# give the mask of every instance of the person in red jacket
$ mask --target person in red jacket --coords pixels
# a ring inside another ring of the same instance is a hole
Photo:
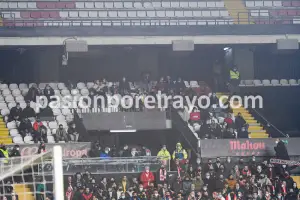
[[[37,118],[33,125],[34,132],[35,131],[39,131],[40,127],[43,126],[43,123],[38,119]]]
[[[143,188],[147,188],[151,185],[149,184],[154,182],[154,176],[152,172],[150,171],[148,166],[146,166],[145,169],[145,171],[141,173],[140,178],[141,183],[143,184]]]
[[[190,112],[190,117],[189,122],[192,124],[196,122],[199,122],[200,120],[200,111],[195,107],[191,113]]]
[[[91,193],[89,188],[87,186],[84,193],[82,193],[82,199],[85,200],[92,200],[92,198],[93,194]]]

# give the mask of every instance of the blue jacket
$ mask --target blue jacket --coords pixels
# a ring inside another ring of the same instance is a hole
[[[107,153],[103,152],[101,153],[100,154],[100,158],[103,159],[109,159],[110,157]]]

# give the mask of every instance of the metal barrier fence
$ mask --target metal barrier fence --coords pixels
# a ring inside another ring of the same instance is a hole
[[[88,171],[93,174],[118,173],[138,173],[144,171],[146,166],[150,166],[149,167],[151,171],[155,171],[159,169],[162,165],[162,161],[158,157],[154,156],[146,156],[142,157],[124,157],[102,158],[67,158],[63,159],[63,171],[65,175],[76,174],[74,173]],[[52,175],[53,171],[53,161],[52,157],[44,157],[38,155],[34,156],[27,156],[7,158],[0,158],[0,172],[4,174],[9,171],[16,169],[16,173],[20,175],[20,172],[22,176],[22,174],[26,167],[30,167],[37,166],[38,168],[37,172],[41,175]],[[165,163],[167,170],[170,170],[170,161]]]
[[[64,169],[64,174],[74,174],[77,172],[88,171],[93,174],[116,173],[133,173],[131,172],[138,173],[144,171],[146,166],[149,166],[151,171],[156,171],[161,167],[162,163],[160,159],[155,156],[146,157],[132,157],[120,158],[122,157],[111,158],[99,159],[101,158],[69,159],[64,159],[63,163]],[[166,169],[170,170],[170,164],[168,161]]]

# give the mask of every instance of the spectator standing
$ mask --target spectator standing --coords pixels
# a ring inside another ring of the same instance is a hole
[[[174,151],[172,156],[173,160],[178,160],[182,163],[184,163],[188,156],[186,150],[184,149],[183,148],[181,144],[182,143],[177,143],[176,145],[176,149]]]
[[[128,146],[126,143],[123,148],[123,150],[121,150],[120,155],[122,157],[131,157],[131,151],[130,151]]]
[[[67,142],[69,141],[68,138],[67,133],[62,124],[60,124],[58,129],[56,131],[55,135],[53,135],[55,139],[56,142],[63,141]]]
[[[239,112],[237,116],[235,118],[235,123],[237,130],[239,130],[246,125],[246,122],[241,113]]]
[[[110,152],[109,149],[110,151],[109,147],[106,147],[104,151],[105,152],[101,152],[100,157],[100,159],[109,159],[110,158],[109,153]]]
[[[92,198],[93,194],[91,193],[89,188],[87,187],[86,186],[85,191],[86,192],[82,193],[82,200],[92,200]]]
[[[45,87],[44,91],[43,92],[43,93],[46,97],[48,101],[49,103],[51,99],[50,100],[51,96],[54,96],[54,90],[48,83]]]
[[[68,129],[68,133],[70,140],[70,141],[75,142],[77,142],[79,137],[79,134],[76,129],[76,125],[77,124],[73,123],[71,124],[70,124]]]
[[[130,189],[130,184],[126,176],[123,176],[123,177],[119,186],[120,189],[121,187],[121,191],[125,192],[128,191],[129,187]]]
[[[31,101],[36,102],[37,95],[38,97],[40,94],[39,89],[38,89],[36,84],[33,84],[29,89],[27,95],[25,96],[25,100],[29,101],[29,102]]]
[[[121,94],[123,95],[128,93],[130,90],[129,82],[126,80],[126,77],[123,77],[121,83],[120,81],[119,86],[120,94]]]
[[[74,192],[73,199],[71,200],[83,200],[83,192],[84,190],[82,186],[81,185],[75,193]]]
[[[180,77],[179,77],[176,82],[175,85],[177,95],[178,93],[179,95],[181,91],[182,92],[185,87],[184,83]]]
[[[230,70],[230,84],[235,87],[237,87],[239,85],[240,79],[240,74],[236,66],[234,66],[233,69]]]
[[[141,183],[143,184],[143,188],[148,188],[151,182],[152,183],[153,183],[155,179],[153,173],[150,171],[149,166],[146,166],[145,169],[145,171],[141,173],[140,178]]]
[[[157,172],[156,175],[157,173],[156,179],[156,183],[159,184],[167,183],[168,181],[168,175],[167,171],[165,167],[165,165],[162,165],[160,169],[159,168]]]
[[[163,145],[160,151],[158,152],[157,157],[162,161],[164,165],[167,165],[169,161],[171,158],[171,156],[169,152],[166,147],[166,145]]]

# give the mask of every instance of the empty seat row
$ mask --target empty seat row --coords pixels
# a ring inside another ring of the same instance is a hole
[[[267,10],[252,10],[250,11],[251,15],[251,16],[256,17],[261,17],[259,16],[265,17],[270,15],[275,16],[300,16],[300,9],[298,10],[269,10],[271,11]]]
[[[39,1],[35,2],[31,1],[32,2],[4,2],[0,3],[0,9],[61,9],[65,8],[68,9],[72,9],[76,8],[75,2],[45,2]]]
[[[140,17],[225,17],[229,16],[228,11],[222,11],[216,10],[212,11],[206,10],[208,11],[191,11],[193,10],[187,11],[189,10],[181,11],[162,11],[151,10],[147,11],[61,11],[59,15],[63,18],[93,18],[104,17],[102,18],[111,17],[133,17],[131,18]]]
[[[48,2],[39,1],[35,2],[4,2],[0,3],[0,9],[45,9],[75,9],[73,8],[83,9],[88,8],[86,9],[97,8],[99,9],[104,8],[153,8],[151,7],[158,8],[224,8],[224,1],[206,1],[208,2],[203,1],[199,2],[195,1],[187,2],[189,1],[183,1],[181,2],[177,1],[171,2],[173,1],[167,1],[163,2],[159,1],[150,1],[146,2],[142,1],[139,2],[135,1],[130,2],[130,1],[123,2],[123,1],[86,2]]]
[[[171,26],[178,26],[178,25],[182,26],[191,25],[189,26],[208,25],[226,25],[233,24],[233,20],[223,20],[219,19],[221,20],[122,20],[94,21],[45,21],[43,26],[56,26],[54,27],[61,26],[156,26],[161,25],[166,26],[170,25]],[[39,24],[35,24],[36,27]]]
[[[265,20],[261,19],[257,19],[259,20],[254,20],[255,24],[299,24],[299,22],[298,21],[294,19],[295,20],[287,20],[277,19],[275,20],[271,19],[273,20],[267,19]]]
[[[35,19],[45,19],[52,18],[56,19],[61,18],[96,18],[103,17],[101,18],[114,17],[118,18],[127,17],[133,17],[131,18],[140,17],[228,17],[229,15],[227,10],[220,10],[208,11],[210,10],[202,11],[194,11],[190,10],[180,11],[160,11],[151,10],[147,11],[60,11],[38,12],[40,11],[30,12],[2,12],[4,18],[8,19],[12,18],[13,19],[17,18],[30,19],[30,18]]]
[[[282,1],[246,1],[246,7],[282,7]]]
[[[283,7],[281,6],[288,7],[300,7],[300,1],[246,1],[246,7]]]
[[[298,10],[287,9],[285,10],[270,10],[270,14],[274,16],[300,16],[300,9]]]
[[[177,25],[183,26],[190,25],[188,26],[207,25],[232,25],[234,20],[226,19],[221,19],[219,20],[108,20],[96,21],[98,20],[92,21],[77,21],[79,20],[71,21],[66,20],[62,21],[33,21],[27,20],[29,21],[18,20],[20,21],[14,20],[13,21],[7,20],[3,21],[4,26],[11,27],[44,27],[51,26],[58,27],[65,26],[63,27],[76,26],[162,26],[160,25],[167,26],[179,26]]]
[[[240,85],[241,86],[299,86],[300,84],[300,78],[298,81],[294,79],[286,80],[288,79],[280,79],[282,80],[272,79],[271,81],[266,79],[264,80],[241,80]]]
[[[171,2],[173,1],[162,1],[164,2],[158,1],[145,2],[131,1],[133,2],[127,1],[119,1],[111,2],[113,1],[108,1],[106,2],[76,2],[76,8],[81,9],[93,9],[91,8],[102,9],[107,8],[111,9],[116,8],[116,9],[125,8],[129,9],[132,8],[142,9],[144,8],[148,9],[149,8],[224,8],[224,2],[221,1],[217,2],[207,2],[199,1],[201,2],[193,1],[190,2],[186,1],[180,1],[182,2],[177,1]]]

